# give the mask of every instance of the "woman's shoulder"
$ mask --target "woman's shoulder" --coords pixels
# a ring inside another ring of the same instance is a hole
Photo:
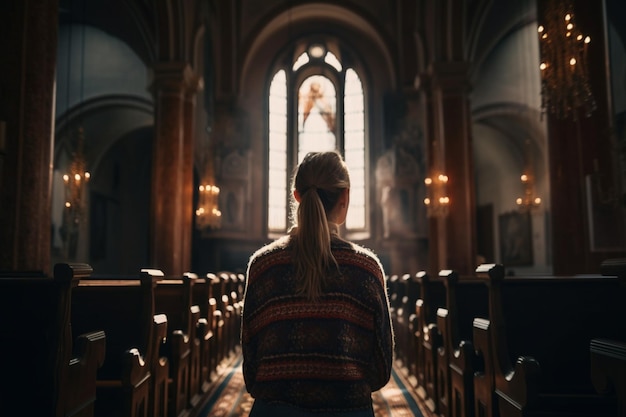
[[[285,248],[288,246],[290,238],[289,236],[283,236],[261,247],[254,252],[251,258],[255,258],[264,256]]]
[[[260,264],[270,262],[275,258],[285,257],[287,259],[289,256],[286,250],[288,248],[290,240],[289,236],[285,236],[261,247],[252,254],[249,260],[248,267],[249,267],[255,264]],[[276,259],[277,263],[281,260]]]
[[[352,242],[346,241],[341,241],[343,242],[337,245],[335,255],[339,263],[347,264],[365,269],[374,275],[380,278],[385,278],[384,270],[380,260],[373,250]]]

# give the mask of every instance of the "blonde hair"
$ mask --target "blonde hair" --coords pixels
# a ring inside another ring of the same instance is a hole
[[[316,152],[308,153],[298,167],[294,177],[293,186],[300,196],[300,203],[294,206],[296,213],[297,227],[292,231],[294,252],[293,256],[296,275],[301,278],[298,289],[298,293],[310,299],[315,299],[321,294],[323,281],[330,273],[333,266],[338,270],[338,264],[331,251],[331,232],[328,222],[328,216],[336,206],[342,192],[350,187],[349,173],[345,163],[338,152]]]

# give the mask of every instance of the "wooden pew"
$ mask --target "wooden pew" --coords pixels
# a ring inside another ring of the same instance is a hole
[[[242,294],[239,290],[240,286],[240,279],[237,273],[231,272],[227,272],[228,279],[226,283],[226,293],[228,296],[229,326],[230,326],[229,332],[228,349],[227,356],[229,356],[235,352],[236,348],[239,344],[241,320],[241,314],[243,305],[242,298]]]
[[[233,341],[235,337],[235,333],[239,335],[239,329],[235,329],[235,309],[232,304],[231,293],[231,285],[232,281],[230,272],[224,271],[217,273],[217,276],[220,280],[219,298],[217,298],[218,304],[218,310],[221,311],[223,319],[223,328],[222,341],[220,342],[221,356],[222,360],[229,357],[233,346]]]
[[[400,337],[396,339],[396,350],[397,358],[408,374],[415,373],[415,342],[413,326],[415,317],[415,303],[419,297],[419,288],[417,283],[410,274],[404,274],[398,277],[398,291],[399,289],[396,311],[396,329]]]
[[[591,377],[594,388],[598,393],[616,398],[617,402],[617,407],[615,415],[621,417],[626,417],[626,333],[619,339],[592,339],[590,343]],[[617,276],[620,280],[622,287],[626,288],[626,258],[618,258],[605,260],[601,266],[601,274],[609,276]],[[621,301],[626,304],[626,297]],[[626,319],[623,315],[621,320]]]
[[[398,333],[397,328],[398,327],[397,320],[397,311],[399,307],[399,298],[401,297],[399,294],[399,275],[393,274],[386,278],[387,287],[389,303],[389,309],[390,319],[392,326],[394,330],[395,341],[394,348],[394,357],[398,357],[398,351],[401,337]]]
[[[488,319],[489,313],[487,313],[484,318],[478,317],[474,318],[472,326],[472,339],[475,351],[479,359],[475,365],[473,381],[474,389],[474,407],[473,405],[474,416],[487,417],[494,417],[499,415],[497,401],[495,391],[495,374],[494,363],[491,359],[494,355],[491,338],[492,336],[491,323]],[[477,267],[476,272],[477,278],[481,277],[483,282],[488,277],[494,277],[494,279],[499,279],[505,275],[504,267],[500,264],[482,264]]]
[[[213,362],[211,359],[212,351],[212,344],[214,335],[213,322],[213,315],[216,306],[215,301],[211,302],[211,278],[207,276],[203,277],[195,276],[194,283],[192,286],[192,305],[197,305],[200,310],[200,316],[196,328],[196,336],[200,341],[200,378],[197,391],[201,394],[208,392],[212,380],[211,377]]]
[[[73,293],[72,302],[72,329],[76,334],[95,329],[103,329],[106,334],[106,361],[98,373],[97,386],[96,416],[118,416],[145,417],[149,415],[161,415],[159,410],[165,400],[159,397],[162,383],[155,378],[163,374],[162,367],[167,367],[167,362],[160,360],[158,351],[167,323],[163,316],[154,316],[154,292],[155,278],[149,273],[143,272],[133,276],[97,276],[81,279]]]
[[[228,304],[227,309],[229,313],[229,338],[227,356],[235,353],[236,349],[239,345],[240,339],[241,315],[243,307],[243,300],[242,283],[245,278],[243,275],[232,272],[227,272],[228,279],[226,285],[225,291],[228,296]]]
[[[212,313],[209,317],[209,326],[213,333],[209,346],[209,358],[210,380],[213,381],[217,378],[217,372],[220,359],[220,355],[219,344],[222,337],[223,319],[222,321],[221,313],[218,309],[218,304],[216,296],[217,292],[219,289],[219,279],[214,273],[207,273],[206,278],[209,283],[210,288],[209,309]]]
[[[169,362],[167,357],[160,355],[161,347],[166,343],[168,328],[167,330],[168,320],[166,314],[155,314],[153,320],[153,334],[151,338],[151,345],[146,356],[151,370],[150,400],[148,412],[149,416],[154,417],[167,417],[168,413],[168,388]]]
[[[406,364],[409,380],[413,385],[417,385],[417,375],[418,359],[417,354],[418,334],[420,334],[416,312],[416,303],[420,296],[420,287],[414,275],[406,274],[407,292],[406,307],[407,311],[408,331],[407,335],[408,339],[407,345]]]
[[[438,277],[443,281],[446,292],[446,305],[437,310],[437,323],[442,339],[442,343],[438,350],[437,366],[438,370],[439,400],[439,411],[441,416],[464,417],[474,416],[474,387],[473,380],[478,360],[472,340],[473,322],[475,318],[486,318],[488,314],[488,298],[487,289],[483,282],[473,277],[459,277],[457,273],[451,270],[441,270]]]
[[[492,369],[497,411],[493,410],[490,415],[511,416],[611,416],[615,404],[595,392],[589,375],[590,365],[589,344],[593,338],[611,338],[626,332],[626,321],[614,319],[626,315],[626,305],[619,301],[624,299],[624,288],[620,288],[617,277],[594,275],[583,275],[563,277],[504,277],[504,268],[494,266],[477,273],[477,277],[484,280],[489,292],[489,311],[488,326],[474,327],[474,336],[486,331],[491,352],[481,352],[485,361],[490,363]]]
[[[235,326],[236,330],[235,339],[235,345],[240,350],[240,342],[242,320],[243,306],[244,302],[245,280],[245,274],[241,273],[237,273],[235,276],[236,280],[234,287],[234,301],[236,316],[236,321]]]
[[[197,278],[196,274],[186,273],[179,277],[163,277],[156,281],[155,294],[155,308],[158,313],[165,314],[168,318],[169,335],[164,351],[170,362],[169,394],[169,415],[173,417],[180,417],[189,415],[199,404],[202,398],[202,392],[200,386],[201,360],[201,342],[197,331],[200,320],[200,307],[192,303],[192,288]]]
[[[499,415],[495,391],[495,373],[493,361],[491,359],[494,354],[491,341],[491,324],[489,320],[484,318],[475,318],[473,321],[473,342],[475,350],[479,356],[479,361],[476,367],[473,378],[474,386],[474,416],[487,417],[494,417]]]
[[[223,293],[222,284],[222,279],[217,274],[209,273],[206,275],[211,281],[211,297],[210,302],[214,311],[212,327],[214,331],[212,355],[211,356],[213,363],[211,367],[213,371],[212,380],[217,377],[219,365],[224,358],[223,354],[224,350],[222,347],[224,343],[225,335],[224,327],[225,327],[224,315],[222,309],[222,297]]]
[[[72,292],[80,278],[88,276],[92,271],[88,264],[56,264],[52,277],[33,272],[0,272],[0,311],[3,321],[0,332],[0,352],[3,358],[2,375],[0,379],[0,414],[8,416],[75,417],[93,417],[96,392],[95,384],[97,371],[103,364],[105,352],[105,333],[99,330],[82,334],[73,340],[70,325],[70,317]]]
[[[437,278],[432,280],[424,271],[417,272],[416,279],[420,288],[420,297],[416,302],[416,319],[418,328],[420,329],[417,342],[419,347],[418,354],[418,372],[417,379],[418,383],[417,392],[431,412],[438,413],[439,405],[439,389],[437,377],[437,352],[442,342],[436,319],[436,313],[438,308],[445,304],[445,290],[442,281]]]
[[[594,388],[600,394],[608,396],[617,400],[615,407],[615,417],[626,417],[626,342],[609,339],[592,339],[590,345],[591,377]]]
[[[408,369],[409,356],[411,356],[410,345],[410,332],[409,317],[415,304],[409,305],[408,289],[411,278],[411,274],[404,274],[402,275],[394,275],[390,277],[390,311],[396,339],[395,342],[396,358],[400,365]]]

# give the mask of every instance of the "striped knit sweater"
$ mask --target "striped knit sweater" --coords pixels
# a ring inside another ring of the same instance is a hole
[[[384,272],[379,260],[373,253],[354,244],[333,237],[331,248],[340,268],[341,275],[326,283],[321,297],[312,302],[301,296],[295,296],[297,279],[291,259],[292,250],[287,236],[262,248],[251,257],[248,268],[242,323],[243,372],[247,389],[254,398],[272,402],[285,403],[311,411],[345,411],[371,408],[371,393],[383,387],[389,380],[392,365],[393,335],[390,319]]]

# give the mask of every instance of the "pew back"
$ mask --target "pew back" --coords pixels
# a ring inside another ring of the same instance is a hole
[[[104,360],[105,336],[101,330],[79,335],[73,347],[70,325],[71,292],[80,279],[91,274],[91,266],[84,264],[56,264],[53,278],[34,272],[9,272],[0,274],[0,314],[4,321],[0,329],[0,349],[4,360],[0,382],[0,409],[3,415],[75,416],[92,416],[95,397],[95,380],[97,370]]]
[[[154,297],[154,278],[148,273],[143,272],[133,276],[93,276],[88,279],[82,279],[75,289],[72,300],[72,329],[75,334],[95,329],[103,329],[107,335],[106,356],[105,364],[98,373],[98,399],[96,403],[96,415],[109,415],[113,413],[123,416],[138,417],[147,416],[154,399],[150,397],[152,378],[153,361],[158,360],[156,353],[151,351],[158,345],[153,340],[155,336]]]
[[[475,318],[484,318],[488,316],[488,296],[487,289],[483,282],[472,276],[461,277],[452,270],[441,270],[438,277],[443,281],[446,292],[446,304],[437,311],[437,323],[442,339],[442,343],[438,350],[437,365],[438,370],[439,400],[439,411],[442,416],[465,417],[473,414],[474,402],[474,389],[473,378],[479,359],[474,350],[473,341],[473,323]]]
[[[626,305],[617,302],[625,296],[617,278],[594,275],[581,275],[565,277],[536,276],[522,277],[505,277],[501,267],[477,275],[484,280],[489,289],[489,335],[492,353],[490,358],[484,357],[493,364],[495,389],[498,399],[499,411],[502,416],[533,415],[604,415],[609,405],[594,392],[589,374],[590,365],[589,344],[593,338],[610,338],[626,332],[626,322],[615,318],[624,317]]]
[[[540,392],[585,394],[593,391],[588,373],[590,367],[589,356],[589,343],[593,337],[608,338],[626,334],[626,321],[616,319],[625,316],[625,309],[619,306],[624,295],[615,277],[585,276],[574,277],[543,277],[505,278],[506,283],[502,288],[502,309],[511,360],[515,360],[521,356],[532,356],[539,362],[542,372],[539,388]]]

